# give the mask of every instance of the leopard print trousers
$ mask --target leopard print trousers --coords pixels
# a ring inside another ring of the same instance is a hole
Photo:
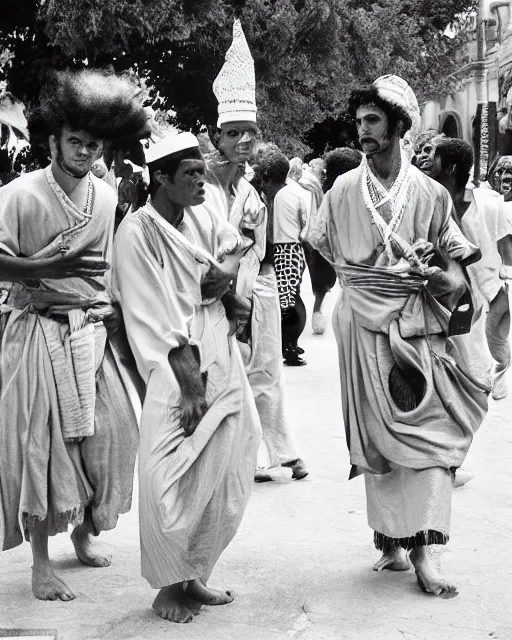
[[[274,246],[274,264],[277,282],[281,309],[288,309],[295,306],[295,301],[299,290],[306,264],[304,252],[301,243],[276,243]]]

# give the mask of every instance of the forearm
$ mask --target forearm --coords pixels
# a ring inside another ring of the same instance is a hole
[[[40,277],[37,273],[34,263],[30,259],[15,257],[3,254],[0,253],[0,280],[11,282],[36,279]]]
[[[171,350],[168,355],[168,360],[181,390],[183,396],[191,400],[199,400],[204,398],[205,392],[205,383],[200,368],[199,358],[197,354],[197,349],[188,344]]]

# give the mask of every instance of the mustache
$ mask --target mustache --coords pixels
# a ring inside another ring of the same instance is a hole
[[[367,136],[365,136],[359,139],[361,144],[371,142],[369,143],[373,143],[378,144],[377,140]]]

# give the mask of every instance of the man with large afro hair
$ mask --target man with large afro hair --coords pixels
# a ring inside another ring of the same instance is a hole
[[[48,136],[59,133],[64,126],[77,130],[81,129],[93,136],[104,141],[138,140],[149,134],[149,126],[148,113],[143,106],[144,93],[134,77],[126,73],[118,75],[109,70],[84,69],[76,71],[68,70],[52,72],[42,89],[36,104],[29,109],[28,126],[31,142],[48,146]]]
[[[28,123],[32,143],[44,146],[51,159],[48,167],[23,175],[0,190],[0,266],[3,278],[12,282],[4,305],[0,333],[0,512],[3,516],[0,531],[0,548],[5,551],[21,544],[24,536],[31,541],[33,555],[32,590],[37,599],[69,601],[75,597],[71,589],[53,573],[48,556],[48,537],[74,526],[71,536],[79,561],[92,567],[109,566],[111,556],[93,543],[92,536],[115,527],[119,515],[130,510],[134,463],[138,442],[137,420],[119,366],[129,352],[121,350],[121,321],[113,306],[105,273],[111,252],[117,197],[112,187],[89,172],[93,163],[102,155],[105,143],[134,142],[150,134],[149,119],[143,104],[143,92],[134,78],[103,69],[53,72],[29,112]]]

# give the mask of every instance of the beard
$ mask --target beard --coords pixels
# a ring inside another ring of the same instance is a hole
[[[369,157],[379,154],[385,151],[389,148],[390,144],[390,139],[383,139],[367,138],[360,142],[360,143],[364,150],[364,144],[372,146],[364,151],[365,155]]]
[[[78,179],[84,178],[89,172],[89,168],[80,170],[75,168],[71,166],[65,161],[60,142],[60,140],[56,140],[57,152],[57,163],[63,172],[72,177]]]

